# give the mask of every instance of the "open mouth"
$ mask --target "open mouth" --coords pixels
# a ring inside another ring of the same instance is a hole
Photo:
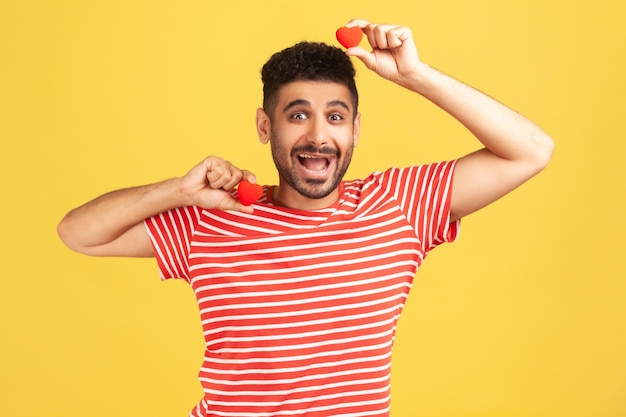
[[[296,155],[300,164],[300,165],[308,171],[315,173],[323,173],[327,171],[335,159],[335,157],[331,155],[312,154],[304,153],[300,153]]]

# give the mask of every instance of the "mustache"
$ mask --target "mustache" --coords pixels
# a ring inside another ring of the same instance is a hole
[[[292,149],[291,154],[293,157],[300,153],[320,154],[325,155],[329,155],[338,157],[340,154],[338,150],[327,146],[318,148],[313,145],[309,144],[310,145],[305,145],[296,147]]]

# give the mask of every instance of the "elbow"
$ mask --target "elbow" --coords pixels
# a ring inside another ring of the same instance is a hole
[[[85,253],[78,241],[74,226],[71,220],[71,211],[58,223],[57,228],[57,234],[63,244],[74,252]]]
[[[552,158],[554,151],[555,145],[553,140],[550,136],[543,132],[541,132],[533,137],[533,140],[536,146],[535,147],[534,157],[533,158],[536,171],[538,173],[540,172],[548,166]]]
[[[73,249],[72,244],[70,228],[68,225],[67,215],[57,224],[57,234],[63,244],[69,248]]]

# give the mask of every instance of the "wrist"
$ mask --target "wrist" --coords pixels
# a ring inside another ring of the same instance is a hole
[[[400,82],[404,87],[421,95],[427,96],[429,91],[436,81],[436,77],[441,74],[437,70],[424,63],[420,62],[412,73]]]
[[[165,194],[169,196],[168,199],[175,207],[171,208],[179,207],[190,206],[197,204],[195,202],[197,196],[195,188],[189,187],[187,181],[185,181],[185,177],[177,177],[165,181],[164,184],[167,188]]]

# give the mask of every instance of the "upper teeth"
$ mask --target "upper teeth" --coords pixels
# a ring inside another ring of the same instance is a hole
[[[317,157],[315,157],[310,155],[303,154],[300,154],[299,157],[302,158],[309,158],[313,159]]]

